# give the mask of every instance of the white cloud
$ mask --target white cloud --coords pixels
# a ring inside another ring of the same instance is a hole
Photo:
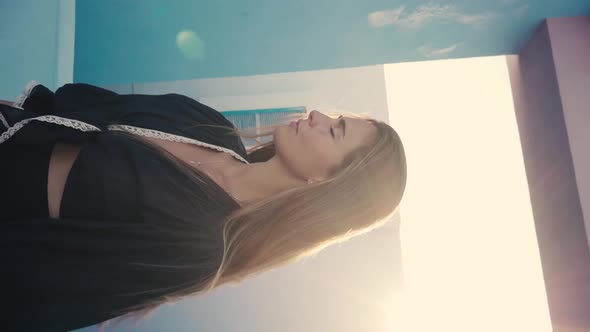
[[[429,44],[421,46],[416,50],[425,57],[437,57],[444,56],[451,53],[456,50],[459,45],[458,43],[445,48],[435,49],[433,49]]]
[[[510,10],[515,17],[520,18],[524,17],[527,13],[529,10],[530,6],[528,2],[528,0],[500,0],[501,4],[505,7],[506,10]]]
[[[521,5],[515,9],[514,10],[514,14],[515,16],[520,18],[524,16],[528,11],[530,6],[528,5],[530,4],[523,4]]]
[[[369,24],[373,27],[379,27],[388,25],[393,24],[399,20],[401,15],[405,8],[405,6],[402,6],[396,9],[373,12],[368,15]]]
[[[368,15],[369,24],[373,27],[381,27],[389,25],[410,29],[418,29],[433,21],[452,21],[460,24],[476,26],[484,24],[490,21],[495,15],[491,13],[473,14],[465,14],[460,12],[452,5],[440,5],[432,4],[423,5],[410,13],[405,13],[405,5],[394,9],[373,12]]]

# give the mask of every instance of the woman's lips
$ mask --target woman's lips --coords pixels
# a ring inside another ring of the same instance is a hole
[[[297,133],[298,131],[299,121],[295,122],[296,121],[292,121],[289,125],[291,127],[295,128],[296,130]]]

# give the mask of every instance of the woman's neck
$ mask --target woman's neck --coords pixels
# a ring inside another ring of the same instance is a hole
[[[276,156],[265,162],[253,163],[249,164],[237,163],[226,167],[221,170],[221,176],[226,189],[238,200],[247,203],[257,201],[282,192],[305,184],[306,182],[291,175]]]

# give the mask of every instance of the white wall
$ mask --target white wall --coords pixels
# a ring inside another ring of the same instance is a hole
[[[220,111],[238,109],[269,108],[289,106],[307,106],[309,111],[316,108],[339,109],[354,112],[366,112],[378,119],[387,122],[389,121],[383,71],[383,65],[341,69],[274,74],[239,77],[218,78],[168,82],[140,83],[106,87],[112,90],[121,93],[158,94],[174,92],[186,95],[196,99]]]
[[[327,331],[356,332],[361,331],[388,332],[392,315],[388,306],[393,292],[401,286],[402,277],[397,226],[400,215],[395,215],[387,226],[363,236],[325,250],[313,258],[266,273],[234,287],[223,287],[206,296],[187,300],[173,307],[160,309],[146,325],[151,327],[166,326],[166,320],[182,320],[189,326],[199,327],[199,331],[241,331],[322,332]],[[120,93],[160,94],[174,92],[192,97],[219,110],[265,108],[289,106],[307,106],[309,110],[316,108],[341,109],[353,112],[365,112],[382,121],[389,122],[383,65],[366,67],[242,77],[207,79],[184,81],[134,84],[106,87]]]
[[[75,0],[59,0],[59,5],[57,21],[57,32],[58,36],[56,46],[57,50],[56,69],[56,86],[58,87],[73,82],[74,70],[75,29],[75,11],[76,4]]]

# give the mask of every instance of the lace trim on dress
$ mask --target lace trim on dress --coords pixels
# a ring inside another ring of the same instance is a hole
[[[25,101],[30,95],[30,94],[35,86],[40,85],[40,83],[34,80],[30,80],[27,84],[23,90],[16,99],[14,103],[13,104],[14,107],[18,108],[23,109],[23,105]]]
[[[14,135],[18,131],[31,121],[33,120],[45,122],[52,123],[65,126],[86,132],[91,131],[101,131],[99,128],[87,123],[81,121],[65,118],[60,117],[52,115],[46,115],[33,118],[21,120],[10,127],[4,132],[0,136],[0,144],[4,142]]]
[[[193,144],[196,145],[216,150],[222,152],[228,153],[235,158],[244,163],[249,164],[249,162],[247,161],[233,150],[211,144],[202,142],[197,140],[177,135],[171,134],[156,130],[137,127],[126,125],[109,125],[108,128],[110,130],[114,130],[125,131],[142,136],[161,139],[170,141]]]

